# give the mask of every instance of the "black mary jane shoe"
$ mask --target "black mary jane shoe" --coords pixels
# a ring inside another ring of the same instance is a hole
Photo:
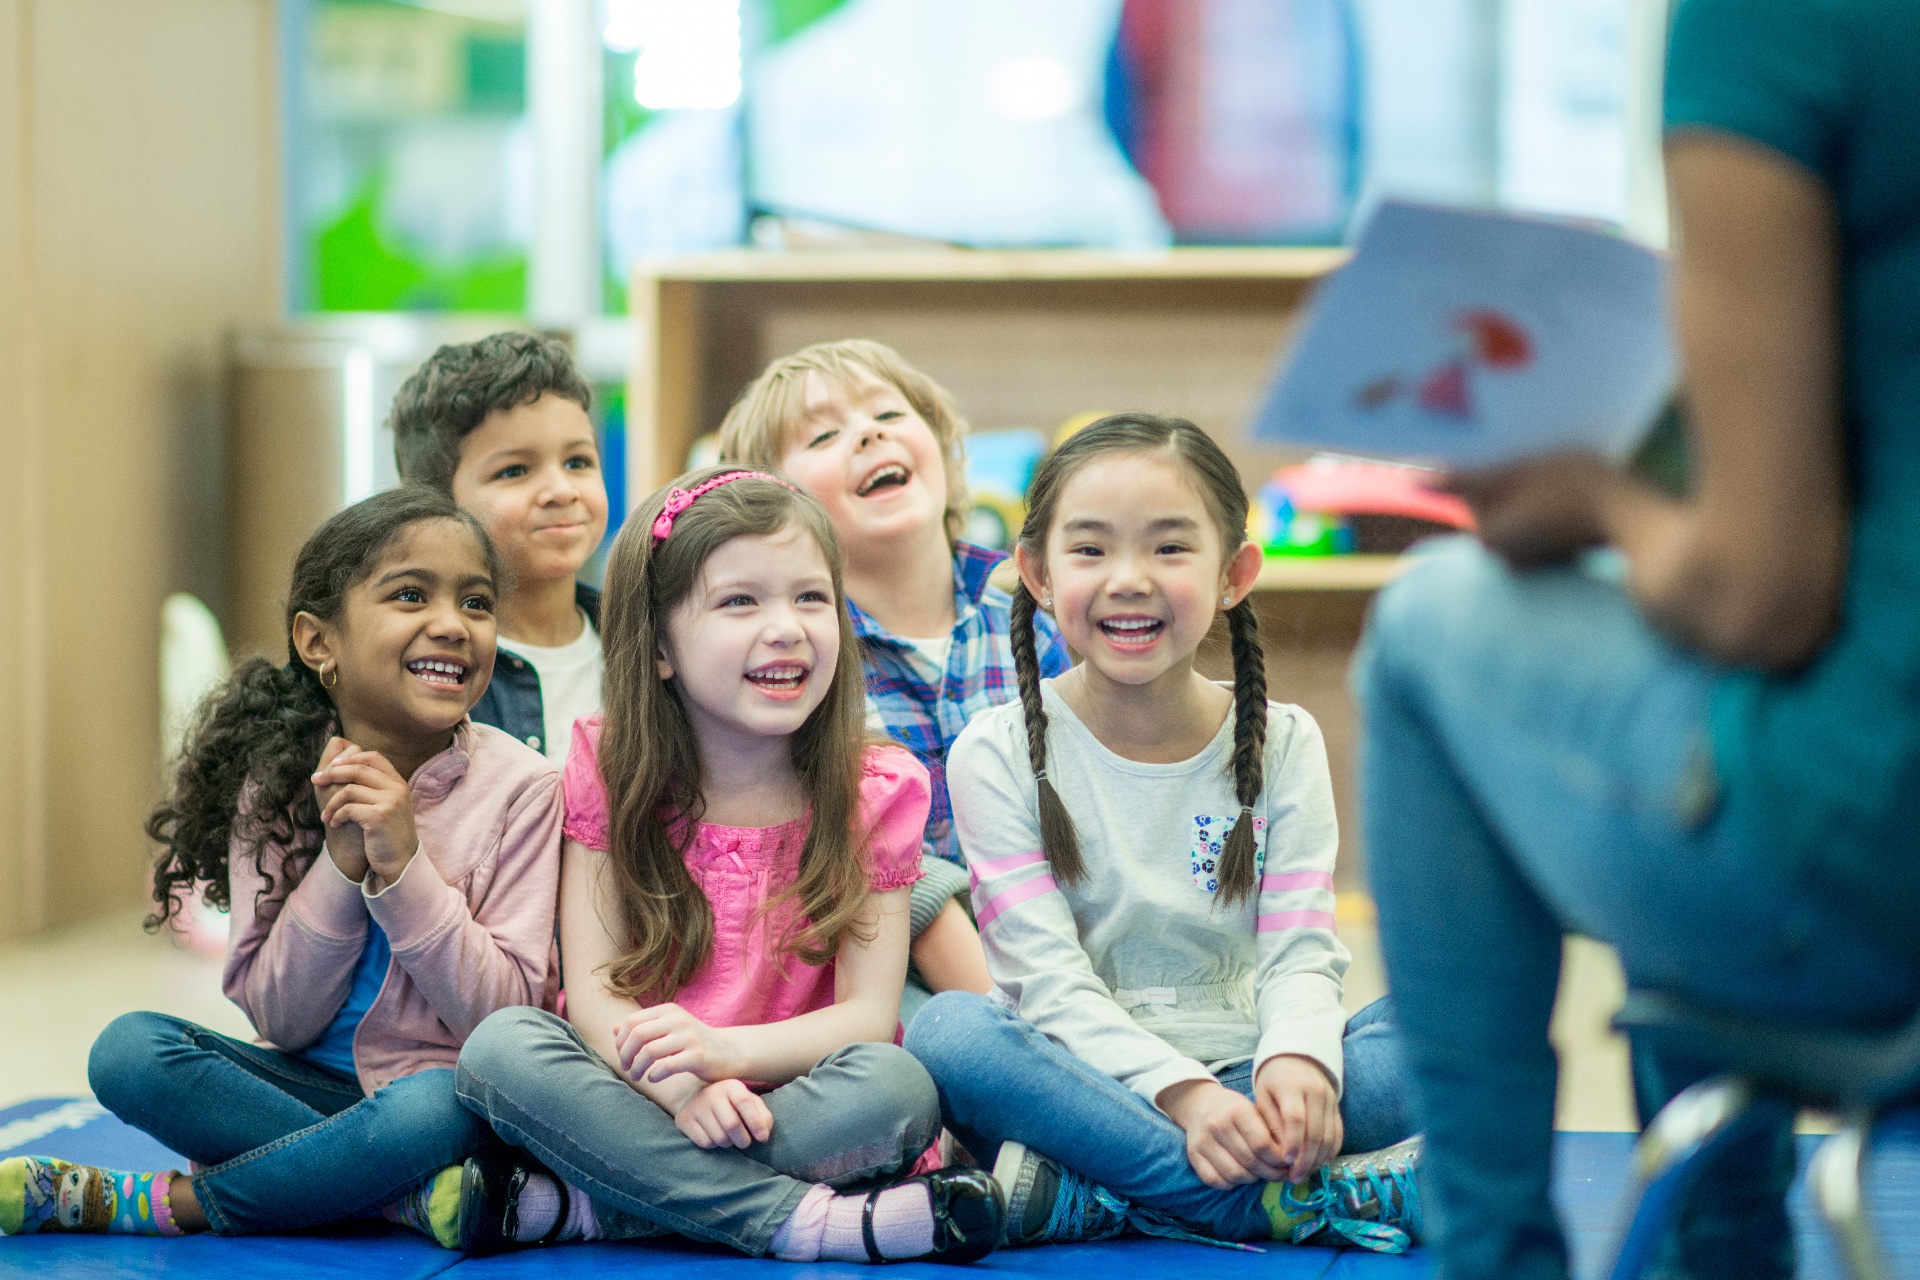
[[[560,1193],[559,1211],[552,1226],[538,1241],[519,1242],[519,1201],[530,1175],[543,1170],[520,1151],[495,1149],[469,1158],[463,1165],[458,1225],[459,1249],[471,1255],[480,1256],[518,1248],[535,1247],[555,1243],[565,1226],[570,1208],[570,1192],[562,1180],[553,1178]]]
[[[868,1194],[862,1209],[862,1239],[870,1261],[877,1263],[892,1261],[925,1261],[954,1264],[972,1263],[995,1249],[1002,1235],[1005,1217],[1005,1202],[999,1185],[985,1172],[972,1168],[952,1168],[906,1179],[881,1190],[919,1183],[926,1187],[934,1223],[932,1250],[910,1259],[886,1259],[880,1252],[873,1233],[872,1218],[879,1191]]]

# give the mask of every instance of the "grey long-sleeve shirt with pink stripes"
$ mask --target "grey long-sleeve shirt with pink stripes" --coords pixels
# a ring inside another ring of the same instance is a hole
[[[1217,901],[1219,854],[1240,807],[1231,782],[1232,716],[1196,757],[1170,764],[1129,761],[1105,748],[1045,681],[1048,775],[1076,824],[1086,873],[1077,885],[1058,884],[1040,850],[1036,790],[1020,703],[978,714],[951,750],[948,773],[960,843],[973,876],[973,899],[992,977],[1019,1015],[1084,1060],[1152,1102],[1172,1083],[1208,1079],[1226,1065],[1289,1053],[1311,1058],[1342,1082],[1342,980],[1351,957],[1334,932],[1332,877],[1338,835],[1324,744],[1313,718],[1296,706],[1270,702],[1263,791],[1254,808],[1261,860],[1259,894],[1235,907]]]

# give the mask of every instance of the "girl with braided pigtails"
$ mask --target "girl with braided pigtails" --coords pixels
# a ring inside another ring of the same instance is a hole
[[[1339,1000],[1349,955],[1334,933],[1332,877],[1337,837],[1326,755],[1318,727],[1301,708],[1269,701],[1251,592],[1262,554],[1244,535],[1248,503],[1233,465],[1205,433],[1184,420],[1130,413],[1106,418],[1073,437],[1039,468],[1018,547],[1011,634],[1021,701],[978,715],[953,748],[949,771],[957,831],[972,876],[974,905],[996,992],[936,995],[910,1027],[905,1045],[934,1075],[947,1124],[974,1155],[990,1165],[1007,1203],[1007,1244],[1086,1240],[1133,1230],[1226,1242],[1311,1239],[1399,1253],[1418,1235],[1417,1152],[1389,1010],[1379,1001],[1349,1019]],[[1049,612],[1082,662],[1054,679],[1040,679],[1033,646],[1036,609]],[[1221,611],[1228,617],[1235,678],[1230,690],[1195,673],[1194,656]]]

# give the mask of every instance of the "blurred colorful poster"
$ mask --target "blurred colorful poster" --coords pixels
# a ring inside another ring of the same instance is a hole
[[[1559,448],[1588,447],[1621,459],[1639,442],[1672,389],[1675,367],[1661,255],[1610,234],[1548,220],[1387,202],[1366,226],[1350,262],[1321,285],[1286,365],[1255,417],[1253,435],[1262,440],[1455,465],[1483,465]]]
[[[1359,180],[1359,70],[1351,0],[1126,0],[1108,90],[1108,115],[1125,148],[1159,196],[1161,207],[1182,243],[1338,243],[1346,228]]]

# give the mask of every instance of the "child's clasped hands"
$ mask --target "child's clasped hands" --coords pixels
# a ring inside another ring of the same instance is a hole
[[[409,783],[380,752],[361,749],[346,739],[335,736],[329,740],[311,780],[322,808],[320,816],[326,831],[325,844],[336,865],[349,880],[361,882],[370,870],[388,884],[399,878],[419,848]]]
[[[774,1118],[765,1101],[738,1077],[742,1057],[726,1029],[711,1027],[680,1006],[671,1002],[638,1009],[615,1025],[612,1038],[623,1070],[634,1083],[666,1087],[676,1127],[699,1147],[709,1149],[729,1145],[742,1150],[771,1138]]]
[[[1257,1072],[1253,1100],[1215,1081],[1186,1080],[1160,1091],[1159,1105],[1186,1133],[1187,1155],[1198,1177],[1219,1191],[1258,1181],[1302,1183],[1340,1152],[1344,1136],[1337,1092],[1327,1072],[1313,1059],[1286,1053],[1269,1058]]]

